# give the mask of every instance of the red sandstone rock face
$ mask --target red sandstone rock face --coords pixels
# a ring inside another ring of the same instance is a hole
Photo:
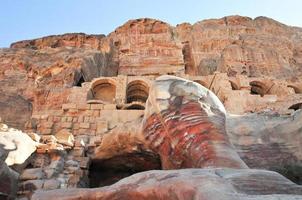
[[[289,116],[283,116],[276,113],[269,113],[253,114],[241,116],[231,116],[227,118],[227,132],[231,142],[235,147],[240,156],[249,167],[273,170],[281,173],[297,183],[302,184],[301,174],[302,176],[302,169],[300,164],[302,160],[302,137],[301,130],[302,112],[299,110]]]
[[[249,76],[256,76],[267,75],[277,77],[293,77],[300,69],[301,64],[300,59],[300,47],[296,44],[301,44],[301,38],[302,30],[297,28],[292,28],[265,17],[260,17],[253,19],[247,17],[231,16],[219,19],[206,20],[193,24],[195,25],[182,24],[176,27],[176,31],[182,41],[187,41],[186,45],[186,54],[188,59],[186,68],[188,73],[206,75],[215,71],[226,72],[230,75],[241,74],[245,74]]]
[[[140,19],[136,20],[131,20],[122,26],[118,28],[107,37],[113,38],[118,45],[119,53],[119,74],[139,75],[140,74],[163,74],[171,72],[172,73],[182,73],[183,71],[182,46],[179,40],[175,38],[173,27],[166,23],[157,20],[149,19]]]
[[[57,35],[44,37],[39,39],[22,41],[11,44],[11,48],[25,48],[40,49],[48,47],[52,48],[65,47],[74,47],[83,48],[100,49],[102,44],[101,45],[101,40],[106,36],[102,35],[87,35],[83,33],[66,33],[68,34],[61,35]]]
[[[276,77],[289,78],[297,77],[297,73],[301,74],[301,67],[302,63],[301,56],[302,32],[301,28],[290,27],[268,18],[264,17],[260,17],[253,19],[247,17],[235,16],[230,16],[219,19],[204,20],[191,25],[187,23],[181,24],[173,27],[166,23],[158,20],[146,19],[131,20],[120,27],[106,37],[101,35],[67,34],[60,36],[51,36],[35,40],[23,41],[12,44],[11,48],[30,48],[39,49],[47,47],[53,48],[67,46],[98,49],[104,52],[111,52],[110,60],[119,66],[119,74],[155,74],[172,73],[177,74],[185,72],[192,75],[206,75],[211,74],[215,71],[226,72],[231,76],[238,74],[245,74],[249,76],[260,76],[264,75]]]
[[[117,69],[111,68],[108,64],[104,55],[98,51],[94,50],[76,48],[67,48],[59,48],[35,50],[18,48],[0,50],[0,91],[4,94],[0,97],[1,115],[2,119],[8,124],[14,127],[20,128],[24,128],[24,124],[30,117],[32,111],[38,111],[42,109],[46,109],[51,110],[61,108],[62,104],[66,102],[71,86],[81,86],[81,82],[89,81],[98,76],[104,76],[117,73]],[[20,115],[21,111],[24,114]]]

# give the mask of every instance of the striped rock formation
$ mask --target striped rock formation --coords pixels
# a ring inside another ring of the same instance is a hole
[[[154,83],[150,89],[149,97],[147,103],[143,124],[143,132],[149,144],[151,149],[159,154],[161,159],[163,169],[195,168],[214,167],[247,168],[247,167],[230,144],[226,134],[225,125],[226,112],[223,105],[217,97],[208,89],[194,82],[172,76],[160,76]]]

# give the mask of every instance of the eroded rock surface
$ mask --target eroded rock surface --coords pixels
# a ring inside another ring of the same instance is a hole
[[[156,79],[151,87],[148,99],[142,126],[123,136],[117,133],[113,134],[113,140],[109,140],[110,134],[106,140],[109,146],[105,146],[104,140],[99,141],[105,154],[101,155],[101,148],[95,148],[98,158],[105,157],[110,158],[110,151],[114,154],[126,155],[131,152],[139,152],[143,149],[134,149],[139,143],[160,156],[162,169],[179,169],[143,172],[123,179],[117,183],[110,186],[94,189],[84,189],[41,191],[37,191],[33,194],[32,199],[52,199],[54,194],[60,194],[61,198],[70,200],[79,198],[88,199],[100,198],[105,199],[193,199],[248,199],[252,198],[259,199],[302,199],[302,187],[290,181],[278,173],[270,171],[249,169],[239,156],[229,141],[225,126],[226,113],[224,107],[217,97],[207,89],[193,82],[171,76],[163,76]],[[113,143],[121,141],[121,147],[127,148],[118,150],[118,145]],[[207,168],[205,169],[180,169],[182,168]],[[127,133],[131,129],[123,130]],[[117,164],[120,159],[112,163]],[[128,163],[118,163],[124,165]]]
[[[276,113],[269,112],[265,113],[252,114],[241,116],[229,116],[227,119],[227,132],[231,141],[235,146],[237,151],[242,159],[252,168],[262,168],[277,171],[281,173],[297,183],[302,184],[302,136],[301,132],[302,124],[302,114],[301,109],[289,116],[287,115],[283,116]]]

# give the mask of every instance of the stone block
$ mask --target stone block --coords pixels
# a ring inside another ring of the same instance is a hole
[[[49,116],[48,114],[42,114],[44,115],[40,115],[40,119],[43,120],[47,120]]]
[[[61,110],[50,110],[49,113],[50,115],[55,116],[62,116],[63,115],[63,111]]]
[[[91,104],[91,110],[100,110],[104,108],[104,105],[102,104]]]
[[[77,175],[73,175],[69,178],[68,183],[68,188],[76,188],[80,180],[80,177]]]
[[[104,120],[105,121],[98,121],[96,124],[97,128],[96,129],[96,133],[98,134],[106,132],[108,129],[108,122]]]
[[[80,168],[87,169],[88,169],[90,165],[90,161],[91,161],[89,157],[80,157],[80,161],[79,159],[80,163]]]
[[[73,129],[72,134],[75,136],[79,135],[79,130],[77,129]]]
[[[66,122],[67,121],[67,117],[66,116],[62,116],[64,117],[61,117],[61,122]]]
[[[67,104],[63,104],[62,107],[63,110],[74,109],[78,108],[77,107],[77,105],[73,103],[69,103]]]
[[[90,127],[90,123],[87,123],[83,122],[85,123],[80,123],[80,128],[87,129],[91,128]]]
[[[73,130],[78,130],[80,128],[80,124],[78,123],[74,123],[73,126]]]
[[[44,122],[38,125],[42,126],[40,127],[48,128],[52,128],[53,124],[53,122],[45,121],[47,122]]]
[[[44,180],[28,180],[23,182],[22,182],[20,186],[20,190],[25,191],[34,191],[42,188],[44,183]]]
[[[105,104],[103,109],[106,110],[116,110],[116,104]]]
[[[74,146],[74,137],[72,133],[69,130],[63,129],[61,130],[55,134],[56,139],[57,137],[57,142],[64,145],[72,147]]]
[[[46,168],[45,170],[44,168],[45,175],[46,173],[46,178],[49,179],[57,176],[58,175],[58,171],[54,169]]]
[[[90,104],[77,104],[77,108],[80,110],[89,110],[90,108]]]
[[[43,185],[43,189],[45,190],[49,190],[58,189],[60,188],[60,181],[55,179],[49,179],[51,180],[46,180]]]
[[[67,122],[73,122],[73,117],[69,117],[71,116],[67,117]]]
[[[51,165],[47,166],[47,169],[53,169],[57,171],[58,172],[59,172],[63,171],[64,167],[64,160],[62,159],[57,159],[59,160],[54,160],[49,164]]]
[[[57,116],[55,116],[53,120],[53,122],[60,122],[61,121],[61,117]]]
[[[80,128],[78,131],[78,134],[81,135],[87,135],[89,130],[87,129]]]
[[[42,135],[48,135],[52,134],[52,129],[48,128],[43,129],[45,128],[41,129],[39,129],[39,133]]]
[[[51,143],[56,143],[57,141],[56,137],[52,135],[44,135],[42,136],[41,137],[41,142],[46,144]]]
[[[97,135],[96,134],[96,130],[89,129],[91,130],[88,131],[88,135],[93,136]]]
[[[66,112],[66,116],[73,116],[71,117],[76,116],[78,115],[78,110],[76,109],[70,109]]]
[[[90,129],[95,130],[96,130],[97,126],[96,123],[91,123],[90,125]],[[94,121],[95,121],[95,120],[94,119]]]
[[[32,166],[36,168],[41,168],[49,165],[51,161],[49,155],[45,154],[36,154],[35,153],[34,158],[31,162]]]
[[[70,166],[75,167],[79,167],[79,162],[75,160],[67,160],[65,163],[65,167],[72,167]]]
[[[49,122],[53,122],[54,116],[49,116],[47,120]]]
[[[93,145],[97,144],[100,144],[102,140],[102,137],[100,136],[93,136],[95,137],[90,137],[89,145],[95,146]]]
[[[89,120],[90,123],[95,123],[96,119],[95,117],[90,117]]]
[[[79,157],[83,157],[85,153],[85,152],[84,148],[76,147],[74,149],[70,151],[70,153],[71,155]]]
[[[99,117],[100,115],[100,111],[98,110],[94,110],[93,113],[93,117]]]
[[[23,170],[23,171],[20,176],[19,179],[22,180],[30,180],[43,179],[45,176],[44,171],[43,173],[42,168],[30,168],[32,169],[27,169]]]
[[[79,122],[84,122],[84,115],[83,117],[82,115],[78,117],[78,122],[81,123]]]
[[[92,116],[93,114],[93,110],[86,110],[84,113],[85,116]]]
[[[72,128],[72,124],[74,123],[71,122],[63,122],[62,124],[61,122],[61,127],[64,128]]]
[[[89,116],[85,116],[84,119],[84,120],[85,123],[89,123],[90,121],[90,117]]]
[[[49,143],[47,144],[41,144],[37,146],[37,148],[36,152],[39,153],[43,154],[48,153],[52,153],[60,151],[63,151],[64,149],[62,145],[61,144],[53,143]]]
[[[89,136],[85,135],[78,135],[80,136],[76,136],[75,139],[75,146],[78,147],[85,147],[89,142]]]
[[[72,122],[78,122],[78,117],[73,117]]]

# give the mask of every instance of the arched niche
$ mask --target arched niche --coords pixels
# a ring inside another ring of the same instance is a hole
[[[259,95],[264,96],[266,93],[267,95],[268,89],[267,85],[263,82],[259,81],[252,81],[251,83],[250,81],[251,90],[251,94]]]
[[[127,85],[126,94],[126,102],[127,104],[135,102],[140,102],[145,103],[148,97],[149,93],[149,88],[148,84],[141,80],[135,80],[131,82]]]
[[[94,81],[91,86],[91,88],[88,94],[87,100],[95,100],[100,102],[101,103],[113,103],[115,102],[116,90],[116,84],[115,80],[109,79],[100,79],[95,81]]]

